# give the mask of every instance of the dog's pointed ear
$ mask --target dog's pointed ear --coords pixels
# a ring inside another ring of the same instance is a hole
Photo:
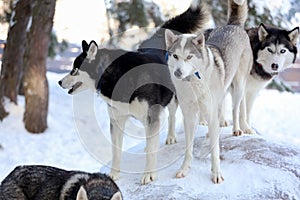
[[[86,191],[83,186],[81,186],[77,194],[76,199],[77,200],[88,200],[87,194]]]
[[[293,45],[297,46],[299,34],[299,27],[294,28],[293,30],[289,31],[288,37],[289,35],[290,40],[293,44]]]
[[[82,40],[82,48],[83,52],[87,52],[89,48],[89,47],[88,43],[84,40]]]
[[[93,42],[90,42],[89,47],[87,52],[87,56],[86,58],[90,60],[94,60],[97,53],[98,47],[98,46],[95,41],[91,41]]]
[[[205,37],[201,32],[199,35],[195,37],[192,41],[192,43],[198,47],[199,47],[203,48],[205,44]]]
[[[90,47],[92,43],[93,44],[97,46],[98,47],[97,43],[93,40],[92,40],[89,45]]]
[[[175,44],[173,43],[176,42],[178,38],[173,32],[167,29],[166,29],[165,33],[166,49],[169,50],[169,48],[173,45],[171,44]]]
[[[262,23],[259,25],[258,32],[259,41],[262,41],[266,39],[266,38],[269,34],[267,30],[267,29],[263,23]]]
[[[111,200],[122,200],[122,197],[121,192],[116,192],[111,198]]]

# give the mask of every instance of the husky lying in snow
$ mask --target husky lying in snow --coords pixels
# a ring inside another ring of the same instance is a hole
[[[206,40],[204,34],[194,35],[188,34],[176,35],[172,32],[167,30],[165,35],[166,41],[166,46],[169,53],[168,64],[172,81],[175,86],[178,99],[184,118],[184,126],[186,138],[186,151],[184,161],[180,169],[177,174],[178,178],[186,176],[191,161],[193,157],[192,153],[194,133],[199,120],[199,116],[200,112],[205,115],[208,122],[212,167],[212,179],[214,183],[220,183],[224,180],[220,169],[219,146],[219,135],[220,133],[218,111],[227,91],[232,84],[233,103],[234,107],[233,110],[234,118],[238,117],[240,104],[243,98],[243,91],[245,91],[247,73],[249,75],[252,64],[252,53],[249,38],[243,27],[236,25],[227,25],[210,30],[209,35]],[[239,120],[235,120],[233,127],[234,132],[240,132]],[[231,0],[230,3],[240,6],[247,6],[247,1],[244,2]]]
[[[159,138],[158,134],[162,110],[167,107],[169,110],[169,130],[167,140],[167,144],[175,143],[175,114],[177,107],[177,101],[174,94],[175,90],[170,77],[165,57],[165,40],[164,35],[165,29],[170,29],[182,33],[191,33],[205,27],[211,18],[207,11],[199,0],[193,0],[188,10],[163,24],[152,37],[142,43],[137,51],[98,49],[97,45],[94,41],[88,44],[83,40],[82,47],[83,52],[75,59],[73,69],[70,73],[62,79],[59,83],[62,88],[69,89],[68,94],[74,94],[88,88],[98,92],[107,104],[109,113],[113,155],[110,175],[114,180],[119,178],[123,134],[125,123],[129,117],[133,117],[141,121],[144,125],[147,139],[146,144],[146,165],[144,174],[142,178],[142,184],[146,184],[152,181],[156,178],[156,167]]]
[[[89,173],[77,171],[68,171],[54,167],[46,166],[30,165],[32,166],[17,166],[2,182],[0,188],[0,200],[76,200],[103,200],[107,199],[114,200],[122,200],[123,198],[121,193],[118,187],[110,177],[104,174],[96,173]]]

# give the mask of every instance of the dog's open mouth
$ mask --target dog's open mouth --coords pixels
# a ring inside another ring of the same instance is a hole
[[[76,82],[68,92],[68,94],[71,94],[82,85],[82,82],[77,82],[77,84]]]

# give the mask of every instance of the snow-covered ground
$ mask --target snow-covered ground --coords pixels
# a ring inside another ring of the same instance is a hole
[[[231,127],[222,129],[221,144],[221,153],[222,157],[221,164],[225,180],[221,185],[214,185],[210,180],[210,164],[209,159],[200,159],[198,153],[202,141],[207,131],[207,127],[199,126],[196,136],[195,145],[195,157],[188,176],[182,179],[175,179],[174,176],[182,161],[184,149],[184,138],[181,114],[178,110],[176,129],[178,133],[178,143],[170,146],[163,145],[166,137],[166,120],[163,124],[160,149],[159,148],[158,180],[147,186],[140,186],[141,173],[143,169],[144,152],[143,131],[139,123],[133,120],[128,123],[124,144],[124,148],[121,179],[117,182],[124,194],[125,199],[176,199],[180,198],[189,199],[212,199],[216,198],[223,199],[264,199],[269,198],[300,199],[299,189],[300,185],[300,122],[300,94],[282,93],[270,90],[265,90],[260,93],[255,104],[252,117],[254,126],[260,135],[236,137],[231,136]],[[48,72],[47,75],[50,87],[50,94],[48,124],[49,128],[43,134],[33,135],[26,132],[22,120],[24,109],[24,98],[19,96],[19,105],[14,105],[6,101],[6,107],[10,114],[0,125],[0,181],[17,165],[32,164],[50,165],[66,169],[73,169],[94,172],[100,171],[107,172],[107,163],[111,159],[109,136],[109,122],[105,103],[96,95],[86,92],[73,98],[58,86],[57,82],[64,75]]]

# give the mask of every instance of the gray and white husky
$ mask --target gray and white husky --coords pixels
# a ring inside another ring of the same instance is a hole
[[[182,33],[192,33],[206,26],[211,18],[210,14],[204,8],[200,0],[193,0],[188,10],[163,24],[153,36],[142,42],[137,51],[114,50],[98,48],[97,44],[93,41],[89,44],[83,40],[82,47],[83,52],[75,59],[72,71],[59,82],[61,88],[69,89],[68,94],[74,94],[88,88],[99,93],[103,100],[107,103],[110,120],[110,126],[112,145],[112,151],[113,155],[110,175],[114,180],[119,178],[124,126],[129,117],[133,117],[141,121],[145,128],[146,136],[146,163],[145,170],[142,180],[142,184],[146,184],[152,181],[156,178],[156,167],[158,147],[159,143],[160,117],[164,108],[169,107],[169,129],[166,143],[171,144],[175,142],[175,114],[177,107],[177,101],[174,94],[175,90],[171,80],[166,61],[166,53],[164,33],[167,28]]]
[[[261,24],[260,26],[253,28],[246,29],[247,33],[249,37],[253,53],[253,64],[250,72],[247,76],[247,80],[245,94],[245,98],[242,102],[240,110],[240,114],[239,118],[242,131],[234,135],[239,135],[243,133],[252,134],[256,132],[250,127],[250,115],[256,97],[260,90],[266,86],[280,72],[291,66],[295,62],[297,54],[297,45],[299,34],[299,27],[296,27],[291,30],[287,30],[272,26]],[[244,19],[245,13],[247,12],[247,8],[241,6],[237,9],[233,3],[230,7],[228,15],[229,16],[228,23],[231,24],[243,24],[245,20]]]
[[[220,168],[219,145],[219,137],[220,133],[218,111],[228,88],[232,85],[233,103],[234,106],[233,111],[234,117],[238,118],[239,109],[245,89],[247,75],[250,71],[252,64],[252,53],[249,38],[243,26],[235,25],[227,25],[210,30],[209,35],[206,40],[202,33],[195,35],[188,34],[176,35],[170,31],[166,30],[166,46],[169,53],[168,64],[172,80],[175,86],[179,104],[182,110],[184,121],[184,127],[186,138],[186,148],[185,157],[182,165],[176,176],[179,178],[186,176],[193,156],[192,154],[194,133],[199,120],[199,116],[200,112],[205,115],[208,121],[209,137],[211,151],[212,173],[212,179],[214,183],[220,183],[224,180]],[[231,0],[230,3],[240,6],[247,6],[247,1],[237,1]],[[240,132],[239,120],[235,120],[233,131]]]
[[[118,187],[110,177],[104,174],[96,173],[90,173],[79,171],[69,171],[49,166],[35,165],[29,165],[25,166],[18,166],[3,180],[0,186],[0,200],[76,200],[122,200],[123,198],[121,193]]]

